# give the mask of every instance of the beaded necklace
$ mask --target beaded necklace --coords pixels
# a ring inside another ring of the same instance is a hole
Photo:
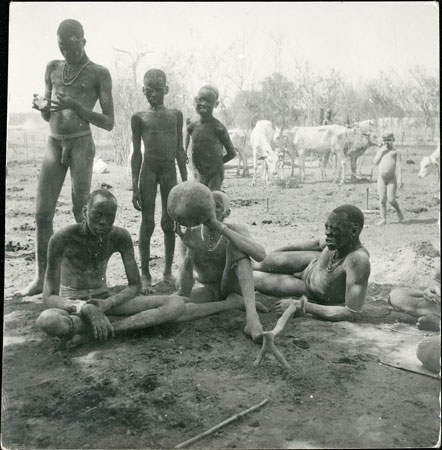
[[[83,70],[90,62],[89,58],[80,68],[76,74],[70,79],[65,75],[66,70],[67,68],[69,72],[69,65],[65,62],[64,62],[62,70],[62,83],[66,86],[68,86],[72,84],[76,81],[80,74]]]

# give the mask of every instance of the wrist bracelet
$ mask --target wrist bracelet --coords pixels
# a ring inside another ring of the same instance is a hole
[[[76,307],[75,308],[75,312],[74,310],[73,314],[78,315],[80,315],[83,308],[87,303],[86,301],[78,300],[74,301],[74,302],[72,306]]]

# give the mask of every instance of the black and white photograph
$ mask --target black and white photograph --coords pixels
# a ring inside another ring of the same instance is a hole
[[[309,2],[30,2],[9,2],[4,211],[5,218],[1,436],[3,449],[303,449],[438,448],[441,444],[440,83],[439,37],[439,1]]]

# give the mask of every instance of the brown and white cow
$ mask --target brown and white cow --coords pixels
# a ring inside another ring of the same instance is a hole
[[[237,175],[240,175],[241,165],[242,163],[242,176],[244,177],[249,176],[248,161],[249,157],[252,156],[252,150],[250,146],[250,132],[245,129],[239,128],[228,130],[228,131],[233,145],[238,154],[238,158]]]
[[[275,130],[271,122],[267,120],[261,120],[256,123],[250,135],[250,143],[252,148],[254,172],[252,182],[252,186],[256,185],[257,164],[261,162],[262,172],[261,179],[267,184],[269,184],[271,174],[275,174],[278,160],[277,152],[273,146],[273,139],[275,134]]]

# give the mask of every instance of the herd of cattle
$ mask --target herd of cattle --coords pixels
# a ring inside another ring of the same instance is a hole
[[[283,177],[283,169],[286,162],[291,164],[291,177],[294,177],[295,159],[298,158],[299,176],[301,183],[305,178],[305,156],[309,154],[315,154],[319,156],[319,166],[321,170],[321,176],[325,179],[325,166],[331,157],[336,157],[335,161],[340,163],[337,174],[337,178],[342,185],[345,181],[347,162],[350,161],[351,177],[352,182],[356,180],[357,159],[370,147],[378,146],[378,137],[384,130],[397,130],[393,122],[395,118],[385,118],[387,119],[369,120],[356,123],[351,127],[336,125],[310,126],[296,126],[289,130],[276,129],[269,120],[259,120],[251,132],[237,127],[228,131],[238,155],[238,166],[237,171],[239,175],[242,167],[243,176],[249,176],[248,159],[253,156],[253,180],[251,184],[255,185],[258,165],[261,165],[261,176],[263,181],[268,184],[273,176]],[[434,161],[436,153],[438,161],[440,150],[436,149],[432,156]],[[432,165],[430,158],[426,156],[428,168]]]

